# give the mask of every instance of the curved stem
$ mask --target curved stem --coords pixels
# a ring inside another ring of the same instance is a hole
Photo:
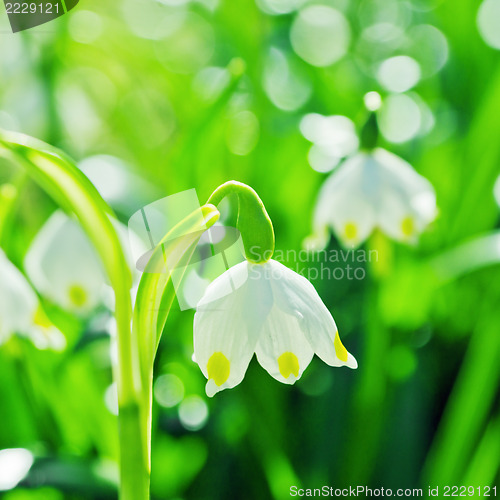
[[[216,205],[220,203],[223,198],[234,193],[238,198],[238,218],[237,225],[241,235],[244,247],[246,260],[256,263],[263,263],[271,259],[274,252],[275,241],[273,225],[266,210],[262,201],[256,192],[249,186],[237,181],[228,181],[217,188],[210,197],[207,203]]]
[[[132,344],[137,353],[139,380],[136,402],[123,407],[121,426],[121,434],[124,444],[130,435],[134,436],[136,448],[130,450],[123,448],[123,463],[131,465],[122,468],[122,487],[119,500],[145,500],[149,498],[149,482],[151,467],[151,439],[153,374],[154,360],[164,326],[175,297],[175,289],[172,282],[172,271],[176,269],[178,279],[182,278],[203,232],[217,221],[219,213],[215,207],[208,204],[187,217],[171,230],[156,247],[140,280],[134,312],[132,334]],[[135,454],[140,463],[134,463],[132,459]]]

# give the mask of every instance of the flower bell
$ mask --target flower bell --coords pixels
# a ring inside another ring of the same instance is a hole
[[[414,243],[419,235],[436,216],[436,198],[434,189],[430,182],[420,175],[406,162],[399,157],[381,148],[376,148],[370,151],[359,152],[344,162],[326,181],[320,191],[314,215],[314,230],[317,235],[324,235],[328,226],[333,230],[345,246],[355,247],[362,243],[371,233],[376,226],[393,239],[404,242]]]
[[[259,362],[275,380],[291,385],[301,377],[315,353],[326,363],[332,366],[345,366],[356,368],[358,363],[342,344],[333,318],[313,286],[308,280],[271,258],[274,245],[274,233],[267,213],[256,193],[240,183],[227,183],[221,191],[217,190],[208,202],[217,204],[223,196],[232,191],[239,195],[238,227],[242,235],[247,260],[230,268],[211,283],[198,304],[194,320],[194,339],[195,359],[207,379],[206,392],[210,397],[221,390],[234,387],[242,381],[250,361],[255,353]],[[244,224],[246,216],[242,209],[254,214],[249,225]]]
[[[210,396],[226,388],[232,388],[241,382],[254,352],[263,368],[278,381],[291,385],[301,377],[315,353],[330,366],[347,366],[355,369],[358,363],[342,344],[333,318],[313,286],[307,279],[274,260],[265,263],[257,264],[245,261],[229,269],[210,284],[198,305],[194,323],[194,338],[195,358],[207,380],[206,392]]]
[[[106,277],[98,255],[83,229],[77,221],[69,217],[63,211],[56,211],[49,218],[34,239],[25,257],[25,267],[28,276],[38,291],[63,309],[81,316],[86,316],[98,306],[104,303],[113,309],[113,297],[109,298],[108,289],[102,285],[107,284]],[[112,220],[114,226],[123,248],[131,271],[134,267],[133,260],[129,247],[128,236],[135,240],[136,236],[130,232],[119,222]]]

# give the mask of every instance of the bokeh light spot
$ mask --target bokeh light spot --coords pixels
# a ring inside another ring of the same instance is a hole
[[[359,143],[354,124],[349,118],[339,115],[325,116],[315,113],[311,113],[304,116],[300,123],[300,130],[303,136],[313,144],[308,153],[308,160],[312,168],[317,171],[324,173],[330,171],[339,163],[341,159],[357,150]]]
[[[423,77],[430,77],[439,71],[446,64],[449,54],[448,42],[444,34],[434,26],[430,25],[418,25],[411,28],[408,33],[408,37],[410,41],[409,53],[419,64]]]
[[[208,101],[216,99],[227,86],[230,81],[230,73],[226,68],[218,67],[205,67],[195,77],[193,81],[193,89],[199,96]]]
[[[204,426],[208,419],[208,408],[205,402],[201,397],[194,395],[185,398],[179,407],[179,418],[183,426],[187,429],[193,431],[201,429]]]
[[[174,374],[164,374],[157,378],[154,385],[154,395],[157,402],[162,406],[168,408],[173,407],[180,403],[184,397],[185,390],[182,380]]]
[[[484,0],[479,8],[477,18],[477,23],[480,34],[486,44],[496,49],[500,49],[500,0]]]
[[[287,111],[292,111],[297,109],[304,105],[310,97],[312,90],[311,85],[308,79],[294,67],[290,64],[283,52],[272,47],[265,67],[263,81],[263,86],[269,98],[277,108]]]
[[[86,10],[76,10],[71,16],[68,23],[69,32],[71,36],[76,42],[84,44],[90,44],[99,38],[103,30],[101,17],[94,12]]]
[[[383,105],[378,112],[377,118],[381,133],[389,141],[395,143],[402,143],[410,140],[417,136],[420,130],[422,118],[419,105],[409,96],[404,94],[393,94],[386,98]]]
[[[264,13],[272,15],[281,15],[290,13],[296,10],[302,6],[307,0],[255,0],[258,6]]]
[[[166,17],[159,26],[155,37],[157,40],[155,46],[158,59],[168,70],[175,73],[188,74],[199,70],[209,61],[214,49],[215,37],[212,26],[201,16],[193,13],[183,12]]]
[[[229,150],[235,155],[244,156],[249,154],[256,147],[259,137],[260,129],[259,122],[256,116],[252,111],[244,110],[233,115],[229,118],[226,130],[226,143]]]
[[[377,78],[380,84],[386,89],[393,92],[404,92],[410,89],[416,85],[420,79],[421,74],[419,65],[413,58],[406,56],[394,56],[382,62],[377,71]]]
[[[365,107],[370,111],[375,111],[379,109],[382,103],[382,101],[381,97],[379,93],[374,91],[372,91],[365,94],[363,99],[364,101]]]
[[[309,150],[308,155],[308,161],[311,167],[316,171],[321,173],[325,173],[329,172],[335,168],[339,163],[341,158],[337,156],[333,156],[324,148],[317,144],[313,144]]]
[[[300,57],[311,65],[321,67],[331,65],[346,54],[350,41],[351,36],[349,24],[343,14],[337,10],[330,7],[319,5],[313,5],[305,8],[299,12],[292,25],[290,35],[292,45],[295,51]]]

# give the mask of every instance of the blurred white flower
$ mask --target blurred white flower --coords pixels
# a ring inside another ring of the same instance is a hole
[[[0,249],[0,344],[8,340],[10,336],[16,333],[26,336],[40,349],[62,350],[66,345],[65,337],[47,318],[41,306],[37,296],[22,273],[8,260],[4,253]]]
[[[393,239],[410,243],[416,242],[418,236],[435,217],[437,213],[435,191],[430,182],[420,175],[403,159],[381,148],[377,148],[369,152],[360,152],[345,161],[326,181],[321,188],[314,215],[314,233],[325,242],[324,237],[329,226],[345,246],[356,246],[362,243],[371,233],[376,226]]]
[[[334,320],[313,286],[308,280],[274,260],[261,264],[253,264],[246,261],[233,266],[210,284],[198,305],[194,320],[194,339],[195,359],[207,379],[206,392],[210,397],[221,390],[234,387],[242,381],[250,361],[255,351],[259,363],[277,380],[290,385],[300,378],[315,353],[329,366],[345,366],[356,368],[357,362],[341,343]]]
[[[25,260],[25,267],[27,274],[39,292],[64,309],[80,314],[86,314],[97,306],[102,301],[102,286],[105,282],[105,275],[96,252],[78,222],[70,218],[61,211],[56,211],[46,222],[34,239],[27,253]]]
[[[102,304],[112,310],[114,306],[114,296],[108,284],[107,278],[98,254],[79,223],[61,211],[55,211],[37,234],[27,252],[24,263],[26,273],[38,291],[63,309],[85,317],[98,306]],[[142,244],[134,231],[126,227],[115,219],[110,219],[116,231],[130,269],[133,273],[134,285],[131,291],[132,295],[136,292],[136,287],[141,273],[136,270],[130,246],[132,243],[143,250]]]

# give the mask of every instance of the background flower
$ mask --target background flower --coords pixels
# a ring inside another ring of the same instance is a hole
[[[104,273],[102,266],[94,249],[79,224],[61,212],[56,212],[49,219],[36,236],[25,258],[25,266],[28,275],[38,290],[55,303],[68,310],[83,314],[87,314],[102,301],[102,288],[105,281]]]
[[[371,152],[361,152],[346,160],[325,182],[321,189],[315,210],[313,225],[318,234],[325,233],[325,226],[329,225],[345,246],[358,246],[377,228],[395,240],[415,243],[418,236],[436,216],[436,202],[434,189],[430,182],[421,176],[406,162],[397,156],[379,147]]]

